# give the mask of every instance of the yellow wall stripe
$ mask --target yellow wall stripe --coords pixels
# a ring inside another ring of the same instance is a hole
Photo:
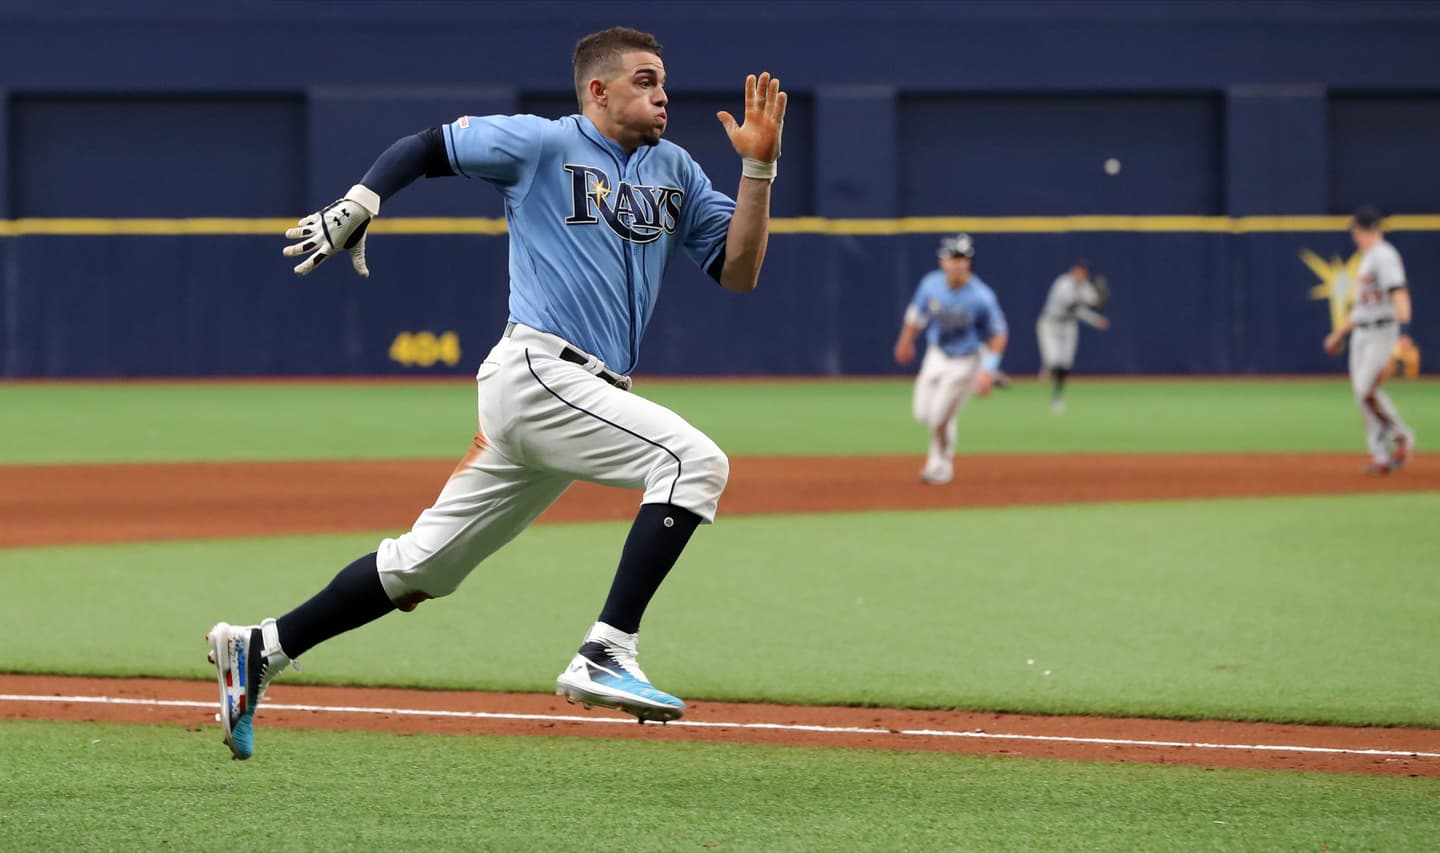
[[[956,232],[1001,233],[1140,232],[1209,233],[1320,232],[1345,230],[1349,220],[1347,216],[1264,216],[1258,217],[1089,215],[1056,217],[912,217],[885,219],[776,218],[771,221],[771,233],[867,236],[884,236]],[[269,235],[283,241],[283,232],[297,221],[292,219],[205,218],[166,219],[24,218],[0,221],[0,237],[43,235],[82,236],[113,236]],[[507,232],[504,219],[444,217],[377,218],[370,228],[376,234],[462,234],[499,235]],[[1391,216],[1385,222],[1388,231],[1440,231],[1440,214]]]
[[[35,218],[22,218],[11,220],[0,220],[0,236],[59,235],[99,236],[118,235],[145,235],[150,236],[280,234],[295,224],[294,220],[219,218],[163,219]]]

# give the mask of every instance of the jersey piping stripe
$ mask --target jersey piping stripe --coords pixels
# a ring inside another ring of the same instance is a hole
[[[573,409],[596,419],[607,425],[626,433],[663,451],[675,460],[677,470],[666,503],[673,503],[674,496],[682,471],[682,462],[678,455],[662,444],[646,437],[590,411],[567,400],[547,385],[538,375],[533,366],[530,356],[530,351],[527,347],[525,353],[527,367],[537,383],[556,399]]]
[[[888,219],[831,219],[819,217],[775,218],[770,221],[770,233],[861,236],[932,235],[958,232],[1004,234],[1035,233],[1128,232],[1249,234],[1256,233],[1313,233],[1343,231],[1351,219],[1347,216],[1276,216],[1248,217],[1174,216],[1104,216],[1048,217],[908,217]],[[26,218],[0,219],[0,237],[39,236],[179,236],[278,235],[294,225],[294,219],[205,217],[187,218]],[[496,236],[507,233],[505,218],[459,217],[404,217],[372,220],[369,234],[476,234]],[[1440,232],[1440,214],[1408,214],[1388,217],[1383,225],[1387,232]]]

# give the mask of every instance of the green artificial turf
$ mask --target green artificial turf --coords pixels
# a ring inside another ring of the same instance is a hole
[[[193,732],[177,727],[0,721],[0,845],[8,849],[215,849],[230,846],[270,850],[795,850],[1429,850],[1440,835],[1437,780],[967,757],[917,753],[539,738],[429,736],[266,730],[262,753],[245,763],[227,761],[211,730]]]
[[[462,378],[411,383],[150,383],[0,384],[0,464],[198,460],[448,458],[462,455],[474,430],[474,383]],[[1081,452],[1364,451],[1361,423],[1344,377],[1325,380],[1078,380],[1073,383],[1066,415],[1049,414],[1045,387],[1032,380],[971,404],[960,416],[960,448],[964,453]],[[899,379],[755,382],[642,380],[636,391],[671,407],[716,440],[731,455],[883,454],[924,452],[925,434],[910,418],[911,380]],[[1440,436],[1440,382],[1392,382],[1390,392],[1426,446],[1427,435]]]
[[[1440,493],[727,518],[700,532],[651,606],[642,633],[642,663],[660,686],[690,698],[1372,724],[1440,725],[1440,619],[1440,540],[1428,527],[1440,513]],[[323,586],[349,559],[374,548],[380,534],[0,550],[0,623],[8,626],[0,670],[207,678],[201,636],[213,621],[251,622],[283,612]],[[606,523],[533,527],[476,571],[457,594],[340,637],[306,654],[302,681],[547,691],[599,610],[626,525]]]

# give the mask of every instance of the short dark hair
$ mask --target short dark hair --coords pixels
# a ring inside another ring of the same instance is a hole
[[[1358,208],[1353,216],[1352,224],[1365,230],[1378,230],[1384,217],[1380,210],[1376,206],[1367,204]]]
[[[625,52],[640,51],[661,55],[662,47],[652,34],[625,27],[614,27],[584,36],[577,44],[572,61],[577,99],[582,110],[585,104],[585,91],[589,80],[597,76],[607,76],[603,72],[612,72]]]

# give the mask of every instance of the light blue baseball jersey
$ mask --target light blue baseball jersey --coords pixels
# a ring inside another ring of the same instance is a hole
[[[509,319],[561,337],[603,360],[611,369],[628,374],[635,368],[643,332],[651,317],[665,270],[677,249],[681,249],[707,272],[723,251],[735,205],[733,200],[716,189],[687,151],[668,141],[640,148],[628,157],[618,144],[601,134],[589,119],[576,114],[555,121],[531,115],[463,117],[442,128],[451,167],[457,174],[490,182],[503,193],[509,234]]]
[[[937,346],[948,355],[958,356],[975,352],[990,338],[1008,331],[1006,320],[993,291],[977,276],[972,273],[967,284],[954,290],[948,286],[944,272],[937,269],[930,272],[921,279],[911,304],[925,325],[927,342],[931,346]]]

